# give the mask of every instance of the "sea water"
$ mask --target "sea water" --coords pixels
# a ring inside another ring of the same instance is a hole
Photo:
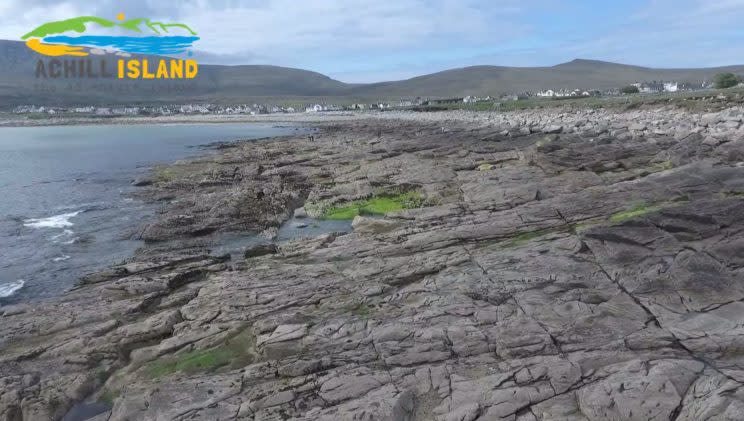
[[[129,257],[142,242],[129,239],[134,228],[154,215],[155,206],[130,198],[127,194],[137,188],[130,185],[134,178],[145,176],[152,165],[209,153],[196,147],[208,143],[294,134],[298,128],[244,123],[213,124],[135,125],[103,125],[0,128],[0,303],[16,302],[57,295],[69,289],[83,275]]]

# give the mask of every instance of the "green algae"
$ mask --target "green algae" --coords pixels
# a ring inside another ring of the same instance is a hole
[[[423,205],[423,198],[420,192],[414,191],[407,192],[394,195],[381,195],[348,203],[341,206],[337,206],[326,209],[322,216],[322,219],[335,220],[347,220],[352,219],[358,215],[383,215],[390,212],[419,207]]]
[[[188,374],[203,372],[212,372],[224,367],[237,367],[245,365],[253,360],[252,350],[255,343],[255,338],[250,332],[246,330],[228,339],[222,344],[213,348],[201,350],[193,350],[171,358],[163,358],[150,362],[143,369],[149,378],[158,378],[178,372]]]

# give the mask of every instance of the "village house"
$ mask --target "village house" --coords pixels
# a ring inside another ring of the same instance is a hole
[[[196,114],[198,113],[205,114],[209,113],[209,109],[207,105],[192,104],[188,104],[180,107],[179,111],[183,114]]]
[[[638,88],[640,93],[648,93],[671,92],[678,92],[684,90],[692,90],[700,87],[704,87],[705,82],[699,86],[690,83],[670,81],[666,82],[660,81],[653,81],[651,82],[639,82],[631,84]]]
[[[549,89],[537,92],[534,96],[543,97],[557,97],[561,98],[568,97],[574,97],[589,96],[593,94],[589,90],[577,89],[570,90],[563,88],[558,90]]]
[[[114,108],[111,110],[111,114],[118,115],[135,115],[139,114],[140,110],[138,107],[124,107],[122,108]]]
[[[308,113],[325,111],[325,107],[324,106],[319,104],[317,104],[310,106],[306,107],[306,108],[305,112]]]
[[[539,97],[552,97],[556,96],[556,92],[555,91],[551,89],[549,89],[542,91],[538,91],[535,95]]]
[[[470,95],[463,98],[463,102],[465,103],[469,103],[486,102],[490,101],[493,99],[489,96],[487,96],[483,98],[480,98],[476,96],[470,96]]]
[[[424,102],[423,105],[440,105],[451,104],[462,103],[464,98],[445,98],[441,99],[430,99]]]

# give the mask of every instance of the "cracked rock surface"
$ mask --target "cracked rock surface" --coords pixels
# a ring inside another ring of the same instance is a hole
[[[76,289],[55,299],[0,309],[0,420],[59,420],[83,402],[105,402],[106,410],[89,419],[100,420],[554,420],[661,420],[742,419],[744,402],[744,137],[738,134],[741,110],[733,107],[711,116],[680,111],[586,112],[566,130],[570,118],[530,111],[474,120],[438,114],[325,123],[311,143],[304,137],[236,144],[213,156],[175,165],[170,178],[143,188],[145,198],[177,198],[141,234],[149,243],[128,262],[86,277]],[[195,240],[214,231],[252,230],[269,236],[304,203],[341,205],[386,191],[417,190],[423,197],[422,206],[389,213],[383,219],[359,215],[350,231],[286,241],[234,258],[212,254]]]

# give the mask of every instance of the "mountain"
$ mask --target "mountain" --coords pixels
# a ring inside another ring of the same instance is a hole
[[[46,105],[87,104],[146,104],[198,102],[241,103],[266,98],[313,98],[331,96],[343,96],[352,85],[339,82],[319,73],[304,70],[264,65],[227,66],[215,65],[199,65],[199,73],[195,79],[161,80],[121,80],[114,78],[37,78],[35,72],[37,61],[41,58],[47,64],[49,58],[34,53],[21,42],[0,40],[0,104],[9,107],[22,104]],[[109,73],[115,72],[117,56],[109,54],[103,60]],[[91,56],[96,63],[94,70],[98,71],[99,56]],[[149,58],[151,62],[158,61],[159,57],[138,56],[138,58]],[[88,58],[60,58],[75,61]]]
[[[497,95],[507,93],[530,92],[546,89],[606,89],[619,88],[631,83],[643,81],[672,81],[698,83],[711,80],[716,73],[727,72],[744,74],[744,65],[713,68],[691,69],[657,69],[592,60],[579,59],[550,67],[525,67],[475,66],[444,71],[400,81],[379,83],[352,88],[350,92],[361,95],[408,96],[426,95],[431,96]]]
[[[698,83],[710,80],[716,73],[725,72],[744,74],[744,65],[695,69],[657,69],[592,60],[576,60],[550,67],[475,66],[449,70],[399,81],[364,84],[346,84],[316,72],[268,65],[242,65],[236,66],[200,65],[197,77],[192,80],[155,81],[77,78],[45,79],[35,77],[35,66],[41,56],[31,51],[21,41],[0,41],[0,104],[9,107],[21,104],[50,105],[80,104],[143,104],[199,102],[232,103],[246,103],[271,100],[332,101],[344,102],[412,97],[456,97],[468,95],[480,96],[548,89],[603,89],[618,88],[633,82],[659,80]],[[114,71],[117,57],[108,54],[104,59],[109,73]]]

